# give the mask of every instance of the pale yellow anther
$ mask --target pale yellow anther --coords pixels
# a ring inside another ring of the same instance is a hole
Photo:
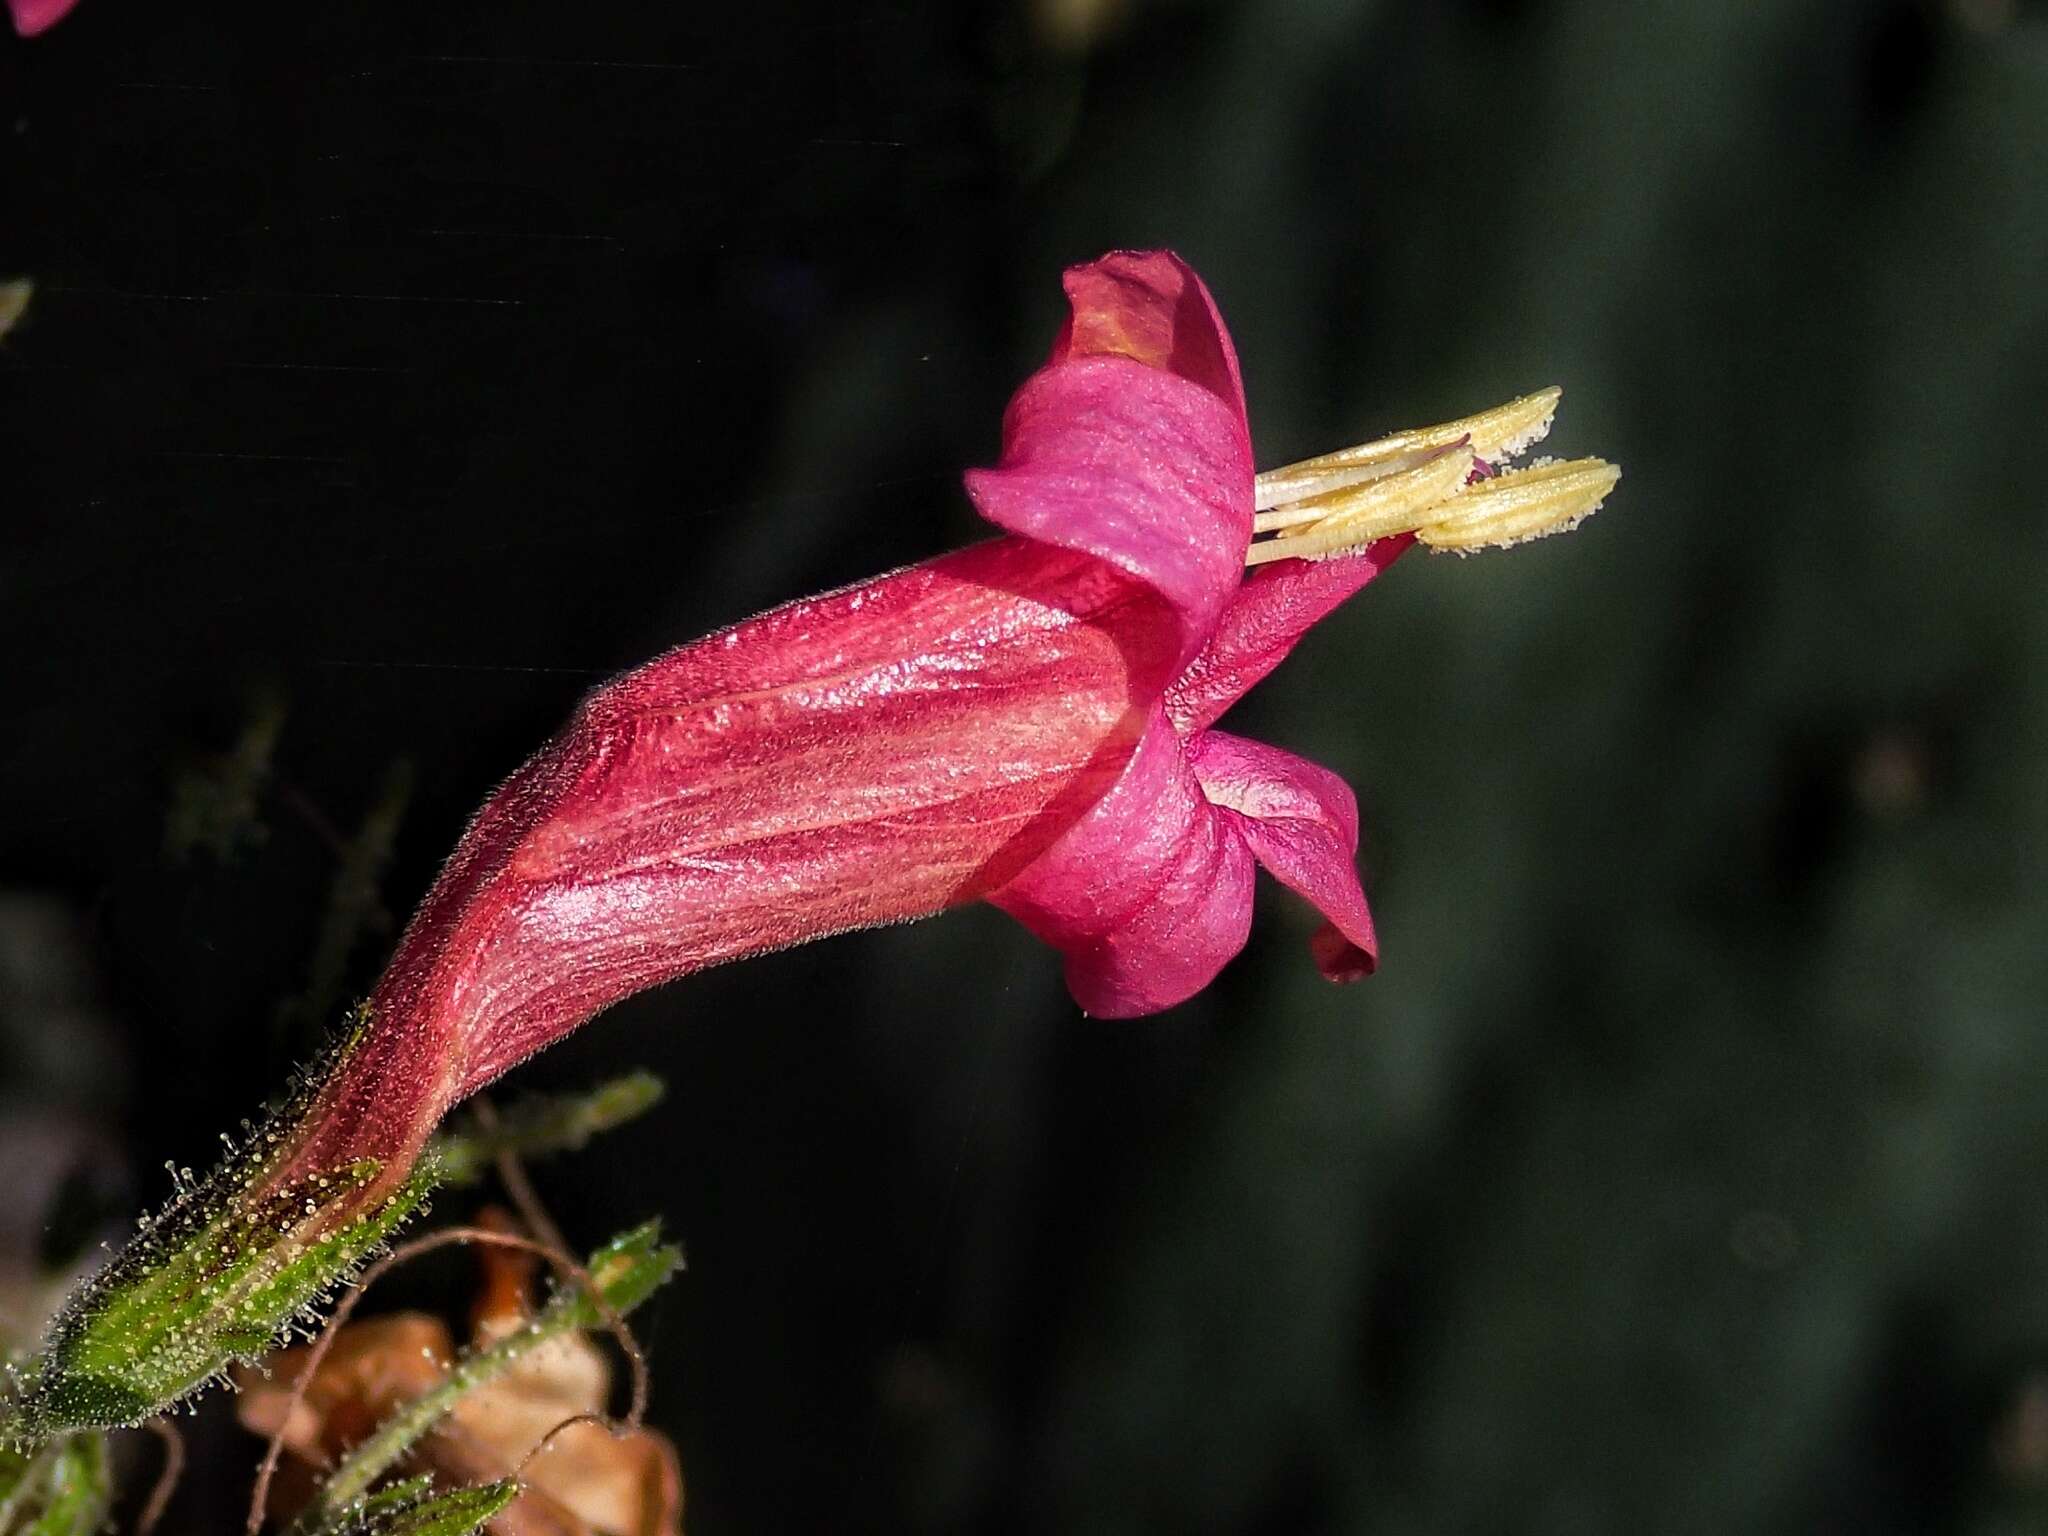
[[[1619,467],[1595,457],[1508,471],[1470,488],[1443,509],[1450,515],[1416,530],[1419,541],[1434,548],[1468,552],[1487,547],[1505,547],[1572,529],[1597,510],[1622,475]]]
[[[1504,471],[1500,466],[1547,434],[1562,394],[1555,386],[1455,422],[1399,433],[1363,445],[1284,467],[1258,477],[1254,534],[1269,536],[1248,547],[1248,566],[1292,558],[1323,559],[1402,532],[1414,532],[1423,544],[1461,552],[1513,544],[1572,528],[1597,508],[1619,478],[1620,469],[1597,458]]]
[[[1489,463],[1515,457],[1543,439],[1549,430],[1561,399],[1561,387],[1553,386],[1456,421],[1401,432],[1380,439],[1269,471],[1257,477],[1256,510],[1262,510],[1377,473],[1384,462],[1461,442],[1468,444],[1476,457]]]

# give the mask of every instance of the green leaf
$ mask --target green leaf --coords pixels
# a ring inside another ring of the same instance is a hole
[[[247,849],[260,846],[269,836],[262,815],[262,800],[273,774],[273,762],[286,717],[284,701],[274,690],[264,689],[252,700],[249,718],[233,747],[226,753],[210,757],[180,773],[173,786],[172,801],[165,827],[165,850],[173,859],[182,860],[203,849],[225,864]]]
[[[681,1247],[661,1244],[658,1218],[618,1235],[592,1255],[587,1266],[600,1296],[614,1315],[621,1316],[636,1308],[684,1265]],[[576,1329],[598,1328],[605,1319],[587,1292],[577,1289],[559,1291],[541,1316],[545,1319],[560,1313],[563,1326]]]
[[[423,1476],[401,1482],[365,1498],[316,1527],[306,1528],[307,1536],[469,1536],[519,1497],[522,1485],[514,1478],[438,1494],[432,1492],[431,1478]]]
[[[477,1180],[502,1151],[530,1157],[581,1149],[595,1136],[636,1119],[660,1102],[666,1091],[661,1079],[648,1071],[635,1071],[605,1082],[583,1093],[527,1096],[499,1112],[493,1125],[474,1113],[464,1117],[462,1125],[436,1138],[428,1151],[443,1182],[462,1184]]]
[[[413,787],[411,764],[401,760],[388,766],[376,798],[353,837],[339,846],[327,907],[320,924],[305,990],[279,1007],[280,1021],[295,1029],[316,1028],[334,1015],[342,1001],[351,958],[366,935],[387,930],[391,919],[382,902],[382,882]]]

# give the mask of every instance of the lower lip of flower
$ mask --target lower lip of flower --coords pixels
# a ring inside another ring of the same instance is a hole
[[[1331,558],[1383,538],[1411,532],[1424,545],[1463,554],[1489,547],[1504,547],[1572,529],[1596,510],[1621,477],[1619,467],[1595,457],[1562,462],[1539,459],[1522,468],[1509,463],[1548,433],[1562,393],[1553,387],[1453,422],[1407,431],[1267,472],[1257,478],[1253,540],[1245,559],[1251,567],[1277,560]]]

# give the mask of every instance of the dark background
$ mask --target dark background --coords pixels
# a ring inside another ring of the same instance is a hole
[[[200,1165],[371,979],[401,919],[479,799],[605,674],[754,609],[976,538],[956,473],[995,454],[1001,405],[1051,339],[1060,266],[1117,245],[1174,245],[1207,276],[1237,335],[1265,465],[1563,382],[1558,451],[1616,457],[1629,478],[1577,536],[1469,563],[1414,558],[1331,622],[1234,719],[1357,783],[1385,967],[1359,988],[1325,988],[1303,954],[1311,918],[1269,887],[1246,955],[1195,1003],[1134,1025],[1081,1021],[1046,950],[987,909],[721,969],[621,1007],[516,1079],[565,1086],[644,1062],[671,1084],[660,1112],[538,1177],[578,1242],[658,1211],[689,1245],[692,1270],[645,1315],[659,1420],[680,1442],[696,1531],[1512,1532],[2043,1531],[2048,1471],[2048,689],[2040,444],[2048,400],[2048,13],[2031,3],[1393,3],[884,5],[83,4],[43,40],[0,39],[0,270],[38,285],[0,360],[0,968],[9,1124],[124,1212],[164,1195],[163,1158]],[[252,1448],[213,1401],[178,1517],[196,1532],[234,1520]],[[207,760],[274,726],[268,773]]]

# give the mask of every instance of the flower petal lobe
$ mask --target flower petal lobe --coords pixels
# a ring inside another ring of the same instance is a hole
[[[1167,692],[1168,715],[1184,734],[1208,727],[1282,662],[1308,630],[1382,572],[1413,543],[1413,535],[1403,535],[1373,543],[1355,553],[1323,561],[1289,560],[1263,566],[1244,581],[1223,610],[1206,645]]]
[[[1154,587],[1180,612],[1183,663],[1192,657],[1241,581],[1252,525],[1253,467],[1234,352],[1205,289],[1175,257],[1122,253],[1066,274],[1072,314],[1049,362],[1018,391],[1005,414],[1001,463],[966,475],[967,492],[985,518],[1011,534],[1092,555]]]
[[[1207,798],[1227,814],[1261,866],[1318,908],[1328,921],[1310,945],[1319,970],[1331,981],[1352,981],[1370,975],[1377,965],[1376,937],[1357,869],[1358,819],[1355,797],[1347,784],[1332,771],[1275,747],[1212,730],[1190,744],[1191,765]]]
[[[1122,355],[1197,383],[1226,401],[1241,422],[1246,414],[1240,369],[1235,350],[1214,299],[1193,269],[1170,251],[1118,251],[1068,269],[1061,279],[1070,304],[1070,316],[1054,346],[1051,361],[1098,355]]]
[[[1049,849],[990,899],[1064,954],[1069,988],[1086,1012],[1102,1017],[1131,1017],[1172,1006],[1199,991],[1241,948],[1248,937],[1255,864],[1234,822],[1215,813],[1164,715],[1157,715],[1119,781]]]

